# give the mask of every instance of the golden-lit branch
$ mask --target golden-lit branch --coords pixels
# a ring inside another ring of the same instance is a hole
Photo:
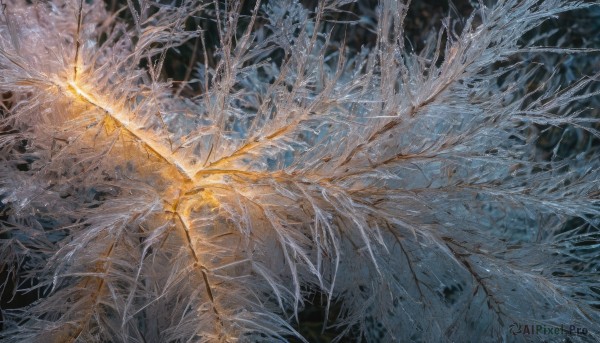
[[[86,86],[81,86],[77,83],[73,81],[68,81],[63,83],[56,82],[56,85],[60,87],[68,96],[93,106],[115,121],[118,125],[161,159],[176,168],[184,179],[191,182],[192,187],[199,187],[205,185],[207,176],[227,174],[243,175],[254,179],[259,178],[265,178],[268,174],[264,173],[249,171],[225,169],[202,169],[189,163],[187,158],[179,152],[173,151],[170,146],[164,143],[164,139],[143,127],[136,122],[134,112],[122,106],[115,105],[97,95]],[[182,186],[182,193],[186,193],[188,188]]]
[[[159,157],[175,167],[185,179],[191,180],[194,176],[194,170],[193,166],[189,164],[184,156],[177,152],[173,152],[169,146],[163,144],[164,139],[149,131],[140,126],[135,120],[135,114],[127,108],[120,108],[104,100],[73,81],[67,81],[62,88],[66,91],[66,93],[70,96],[87,103],[99,109],[116,122],[131,135],[135,137],[151,151]]]
[[[63,88],[69,96],[92,105],[107,115],[148,149],[154,152],[160,158],[176,168],[185,179],[192,182],[184,182],[177,186],[179,195],[187,193],[191,187],[201,186],[201,178],[211,174],[238,173],[245,173],[240,171],[226,171],[220,170],[200,172],[187,162],[185,156],[173,151],[155,134],[148,131],[136,123],[134,113],[126,108],[111,104],[73,81],[68,81]],[[200,253],[194,245],[196,235],[192,228],[189,210],[178,210],[180,200],[178,199],[176,205],[165,211],[178,219],[175,223],[182,228],[182,235],[188,245],[190,253],[194,261],[194,267],[198,268],[201,275],[219,327],[224,325],[218,310],[208,276],[208,269],[200,262]]]

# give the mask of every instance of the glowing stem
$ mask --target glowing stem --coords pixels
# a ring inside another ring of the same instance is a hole
[[[170,147],[162,143],[165,139],[157,135],[138,125],[135,121],[135,115],[129,110],[125,108],[120,109],[106,101],[96,97],[91,93],[86,91],[80,87],[73,81],[68,81],[66,87],[69,93],[101,110],[142,143],[153,152],[168,163],[176,167],[183,177],[189,180],[194,180],[195,168],[187,162],[185,156],[172,151]]]

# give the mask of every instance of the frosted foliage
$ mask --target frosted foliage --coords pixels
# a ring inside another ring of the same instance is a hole
[[[598,11],[595,4],[560,0],[473,1],[471,15],[450,14],[416,52],[405,38],[404,22],[411,3],[385,0],[370,9],[361,1],[355,22],[341,19],[353,1],[318,1],[316,9],[291,0],[266,1],[242,5],[236,1],[129,1],[111,6],[95,0],[3,1],[0,19],[0,201],[0,292],[2,298],[0,339],[4,342],[243,342],[306,341],[298,331],[302,311],[313,301],[322,301],[325,313],[324,330],[337,332],[336,341],[393,342],[600,342],[600,202],[598,140],[598,56],[589,43],[596,31],[575,47],[557,36],[556,18],[574,11]],[[183,45],[195,47],[184,84],[165,77],[165,61]],[[375,37],[361,47],[347,44],[340,32],[360,27]],[[589,139],[576,153],[564,154],[559,148],[569,131]],[[529,326],[575,328],[581,332],[523,334]],[[540,149],[546,131],[564,130],[555,148]]]

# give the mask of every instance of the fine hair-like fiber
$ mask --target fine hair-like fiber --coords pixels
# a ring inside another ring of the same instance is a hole
[[[256,1],[134,0],[111,4],[95,0],[2,0],[0,19],[0,278],[1,342],[246,342],[305,341],[300,313],[314,300],[324,307],[323,330],[335,333],[338,342],[600,342],[600,283],[599,84],[598,30],[584,30],[600,20],[600,11],[594,2],[551,0],[474,0],[465,14],[450,4],[448,14],[416,43],[406,38],[405,23],[411,0]],[[179,55],[184,69],[176,82],[165,71],[170,56]],[[361,43],[359,33],[372,38]]]

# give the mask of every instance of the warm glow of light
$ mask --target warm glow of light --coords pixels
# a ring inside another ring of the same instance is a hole
[[[189,180],[193,180],[196,170],[193,166],[186,162],[186,157],[172,151],[169,145],[164,144],[165,138],[157,135],[141,127],[136,122],[134,113],[126,108],[120,108],[96,96],[93,91],[89,91],[84,87],[73,81],[68,81],[64,87],[70,96],[84,102],[88,103],[101,110],[129,133],[137,139],[158,156],[177,168],[182,175]]]
[[[175,194],[164,194],[168,198],[175,196],[177,199],[172,207],[168,212],[173,213],[183,225],[184,235],[196,262],[198,262],[198,253],[194,243],[198,238],[197,234],[192,230],[191,209],[187,206],[179,203],[183,200],[182,195],[186,193],[189,189],[201,184],[201,176],[196,176],[197,169],[185,162],[185,156],[172,152],[169,146],[163,143],[165,141],[164,137],[160,137],[153,133],[146,130],[136,123],[135,116],[133,112],[127,108],[119,107],[97,96],[88,88],[80,85],[74,81],[67,81],[63,88],[70,96],[95,107],[102,111],[113,120],[116,124],[120,126],[168,163],[176,168],[187,179],[191,181],[190,183],[186,182],[182,184],[173,185],[169,190]],[[213,206],[218,207],[218,201],[211,195],[208,199]]]
[[[74,80],[66,81],[56,80],[55,83],[61,91],[71,98],[94,107],[116,125],[143,145],[145,149],[150,150],[169,165],[176,168],[184,180],[175,181],[168,187],[163,195],[166,202],[186,202],[185,194],[195,188],[202,188],[211,184],[221,184],[223,175],[232,175],[243,176],[251,179],[264,178],[265,174],[249,171],[226,169],[203,169],[188,162],[188,157],[179,152],[173,152],[165,136],[158,135],[139,124],[140,120],[136,118],[135,112],[117,101],[112,102],[103,97],[99,96],[92,86]],[[170,212],[177,213],[183,225],[191,225],[190,209],[178,208],[177,207]],[[211,192],[203,191],[201,197],[210,207],[219,207],[219,201]],[[164,176],[172,179],[173,175],[165,175]],[[194,233],[189,233],[192,237]],[[278,177],[273,175],[270,177]]]
[[[111,101],[111,97],[101,97],[92,85],[82,84],[81,80],[72,80],[68,81],[58,80],[54,82],[61,92],[78,102],[91,106],[100,113],[104,119],[125,132],[143,145],[145,149],[153,152],[171,167],[175,167],[184,180],[176,176],[166,174],[174,170],[170,167],[164,176],[172,180],[161,195],[164,202],[163,213],[164,219],[172,221],[180,229],[179,234],[186,244],[194,261],[193,265],[204,284],[218,323],[223,326],[217,303],[214,297],[208,269],[203,263],[202,251],[198,246],[199,239],[203,239],[202,232],[194,229],[193,212],[193,206],[200,202],[214,208],[220,207],[219,202],[212,192],[204,189],[206,183],[218,182],[222,174],[241,173],[253,174],[249,172],[222,169],[214,170],[205,170],[188,162],[188,158],[182,153],[172,150],[167,136],[157,134],[140,123],[140,119],[128,105],[119,101]],[[96,302],[96,297],[104,286],[105,281],[101,280],[92,301]],[[201,196],[190,197],[187,193],[197,187]]]

